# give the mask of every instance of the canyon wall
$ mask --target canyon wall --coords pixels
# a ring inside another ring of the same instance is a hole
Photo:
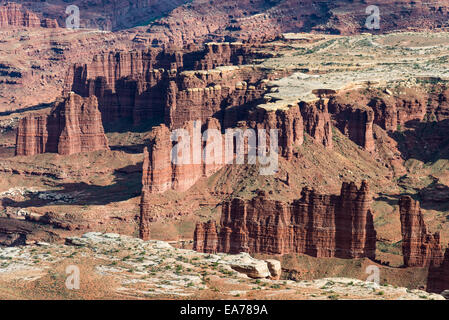
[[[16,143],[16,155],[23,155],[28,156],[46,152],[57,153],[64,155],[68,155],[81,152],[87,152],[99,150],[109,149],[107,139],[104,132],[101,120],[101,114],[98,109],[98,104],[95,96],[83,98],[71,92],[68,97],[62,101],[56,102],[49,115],[41,114],[29,114],[20,120],[17,132]]]
[[[332,97],[329,101],[329,110],[332,114],[335,121],[335,126],[350,139],[361,147],[370,152],[374,151],[375,147],[373,134],[374,112],[370,107],[361,107],[346,103],[339,100],[339,97]]]
[[[65,92],[73,91],[85,97],[92,95],[97,96],[104,123],[130,118],[135,125],[150,119],[165,121],[166,126],[179,128],[186,121],[199,119],[198,113],[203,121],[210,116],[220,117],[224,103],[230,108],[246,103],[261,97],[263,85],[259,82],[266,75],[259,70],[250,67],[240,68],[222,67],[246,63],[254,58],[249,46],[239,43],[209,43],[202,49],[192,46],[182,51],[154,48],[143,50],[109,52],[95,56],[90,64],[74,65],[67,74]]]
[[[133,119],[136,124],[149,118],[163,115],[166,86],[168,74],[165,70],[177,69],[182,62],[179,55],[175,52],[164,52],[158,48],[148,50],[136,50],[127,52],[121,51],[104,53],[95,56],[90,64],[75,64],[69,71],[65,80],[66,86],[64,93],[72,91],[84,97],[94,95],[98,98],[100,112],[102,113],[104,124],[126,118]],[[141,120],[138,116],[142,116]]]
[[[144,154],[143,178],[142,183],[144,188],[150,193],[162,193],[168,190],[174,190],[182,192],[187,190],[197,182],[203,176],[209,176],[217,171],[224,165],[223,139],[220,133],[220,151],[215,154],[213,149],[214,137],[209,137],[203,136],[202,132],[211,129],[217,129],[219,133],[221,129],[217,119],[211,118],[202,126],[200,122],[189,121],[176,131],[170,131],[165,125],[161,125],[155,128],[151,133],[149,146],[147,150]],[[184,144],[190,154],[182,154]],[[180,142],[171,141],[172,134],[174,138],[177,133],[176,140]],[[207,150],[211,149],[210,153],[205,150],[208,143],[209,145]],[[202,138],[206,138],[205,142]]]
[[[58,28],[58,23],[53,19],[45,18],[41,20],[36,14],[26,9],[20,4],[12,2],[0,4],[0,28],[13,27],[33,27]]]
[[[155,217],[151,214],[150,205],[152,195],[165,192],[169,190],[175,190],[181,192],[187,191],[191,187],[202,177],[208,177],[218,171],[224,164],[224,155],[223,151],[224,143],[221,137],[202,135],[202,130],[215,129],[220,130],[220,125],[217,119],[211,118],[202,127],[199,122],[191,121],[187,122],[175,132],[170,131],[165,125],[160,125],[151,131],[149,147],[144,149],[144,154],[140,211],[140,238],[149,239],[149,223],[155,221]],[[183,154],[183,146],[187,146],[187,154]],[[173,136],[174,143],[170,137],[177,132],[178,136]]]
[[[233,121],[243,120],[244,113],[251,101],[255,101],[261,98],[265,92],[265,85],[262,81],[266,74],[259,69],[251,67],[238,67],[230,66],[228,67],[219,67],[213,70],[201,71],[184,71],[175,79],[169,84],[165,118],[165,124],[173,129],[179,127],[183,122],[191,120],[200,120],[203,122],[212,117],[219,119],[224,126],[231,126]]]
[[[334,34],[354,34],[364,32],[380,32],[376,30],[369,30],[364,27],[367,16],[366,9],[371,3],[363,1],[345,1],[341,0],[321,1],[306,0],[302,1],[294,0],[277,1],[249,0],[234,1],[226,0],[214,0],[209,2],[199,1],[192,1],[189,6],[182,6],[172,11],[168,16],[161,19],[149,28],[148,43],[168,43],[174,45],[181,46],[207,39],[222,41],[230,39],[246,42],[264,41],[275,39],[279,34],[287,32],[320,32]],[[448,27],[447,16],[449,9],[449,1],[412,2],[408,0],[393,1],[389,0],[380,0],[373,4],[381,7],[382,17],[382,32],[401,30],[431,30]]]
[[[443,257],[442,249],[440,243],[440,237],[439,233],[432,234],[428,233],[426,227],[420,207],[419,202],[415,201],[409,196],[402,196],[399,202],[402,238],[402,247],[404,262],[404,266],[409,267],[427,267],[433,265],[438,266],[442,263]]]
[[[193,245],[198,251],[236,253],[242,252],[272,254],[302,253],[317,257],[359,258],[364,257],[375,259],[376,238],[370,206],[372,201],[367,183],[363,182],[359,190],[354,183],[343,183],[340,195],[322,195],[311,189],[304,188],[299,199],[290,204],[278,201],[269,200],[264,192],[260,192],[258,196],[250,200],[236,198],[223,204],[219,231],[210,227],[211,223],[197,225],[194,237],[197,242]],[[215,241],[208,241],[218,236],[218,242],[216,247],[211,247],[210,243],[215,245]]]
[[[426,290],[429,292],[440,293],[446,290],[449,290],[449,247],[445,252],[443,260],[441,265],[434,265],[430,266],[429,270],[427,286]]]
[[[200,252],[209,253],[217,253],[218,243],[218,235],[217,226],[215,221],[209,221],[209,222],[197,224],[194,234],[194,243],[193,250]]]
[[[291,159],[295,152],[294,148],[302,145],[304,140],[304,125],[303,120],[299,106],[295,105],[285,110],[280,110],[270,111],[263,108],[256,108],[256,110],[250,114],[246,125],[250,128],[257,130],[264,129],[269,134],[271,129],[278,129],[278,140],[279,154],[287,159]]]
[[[302,102],[301,101],[299,105],[304,122],[304,129],[308,134],[314,138],[317,143],[321,144],[325,147],[329,149],[333,147],[331,118],[328,109],[328,100],[320,100],[315,103],[310,103]]]
[[[139,32],[139,41],[146,45],[182,47],[186,45],[211,40],[217,41],[236,40],[249,42],[270,40],[284,32],[308,32],[312,31],[336,34],[352,34],[368,31],[365,27],[367,2],[363,1],[353,1],[335,0],[331,1],[295,0],[276,1],[256,0],[216,0],[208,1],[196,0],[190,1],[182,0],[162,1],[144,0],[116,1],[112,2],[95,0],[89,1],[75,0],[70,3],[77,5],[83,13],[81,17],[81,27],[108,30],[117,30],[135,27]],[[423,2],[380,0],[374,3],[382,9],[382,32],[397,30],[428,30],[441,29],[448,26],[447,19],[449,4],[447,0]],[[22,3],[32,10],[64,23],[62,13],[68,5],[63,1],[44,2],[31,0],[21,0]]]
[[[303,142],[303,121],[298,105],[285,110],[269,111],[260,108],[250,115],[249,120],[239,122],[237,127],[225,129],[223,134],[219,120],[210,116],[203,123],[201,119],[186,121],[179,129],[183,131],[171,130],[165,125],[158,126],[152,130],[148,149],[144,156],[143,187],[150,193],[162,193],[168,190],[185,191],[195,184],[201,177],[208,177],[220,169],[227,163],[236,163],[236,152],[241,150],[243,156],[248,158],[250,138],[254,137],[254,145],[250,145],[257,148],[261,141],[259,137],[259,131],[265,130],[266,135],[261,137],[266,139],[266,144],[271,151],[270,143],[271,129],[278,129],[279,154],[288,159],[296,153],[295,148],[301,146]],[[179,157],[179,163],[173,163],[172,149],[178,144],[171,141],[171,135],[177,134],[181,137],[183,132],[188,135],[189,140],[183,141],[177,136],[173,139],[181,142],[179,146],[187,143],[190,153],[187,157],[187,162],[184,162],[184,154]],[[213,133],[210,137],[205,133],[210,129],[216,129],[220,136],[216,138]],[[227,150],[231,158],[226,158]],[[247,129],[255,129],[247,133]],[[198,149],[202,152],[193,152]]]

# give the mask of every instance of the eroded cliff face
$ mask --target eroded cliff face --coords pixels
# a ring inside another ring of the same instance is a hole
[[[440,243],[440,237],[439,233],[432,234],[428,233],[426,227],[420,207],[419,202],[415,201],[409,196],[402,196],[399,202],[402,238],[402,245],[404,264],[407,267],[419,267],[438,266],[442,263],[443,257],[442,249]]]
[[[258,108],[250,114],[249,119],[247,122],[248,127],[258,130],[263,129],[268,133],[273,129],[278,130],[279,154],[287,159],[291,159],[293,155],[298,152],[294,148],[301,146],[304,141],[304,124],[300,109],[298,105],[284,110],[269,111],[265,109]]]
[[[309,103],[301,102],[299,105],[304,121],[304,130],[315,139],[315,141],[330,149],[333,147],[331,118],[328,109],[328,104],[327,100],[320,100],[315,103]]]
[[[221,41],[231,39],[254,42],[272,39],[283,32],[307,32],[314,31],[337,34],[352,34],[367,31],[365,24],[367,16],[366,9],[370,4],[363,1],[350,2],[342,0],[336,1],[291,0],[279,1],[251,0],[241,0],[237,2],[232,0],[195,1],[177,0],[159,2],[151,0],[134,0],[128,1],[118,0],[113,2],[75,0],[70,3],[76,5],[85,13],[81,15],[81,27],[98,28],[105,30],[117,30],[139,26],[139,40],[146,45],[175,45],[179,47],[189,44],[209,40]],[[431,30],[447,26],[447,16],[449,9],[449,4],[446,0],[423,2],[380,0],[374,4],[381,8],[382,19],[381,32],[404,29]],[[65,21],[61,15],[68,4],[58,0],[44,3],[31,0],[20,1],[32,10],[58,20],[61,25]]]
[[[144,149],[144,154],[140,211],[140,238],[149,239],[149,223],[157,220],[157,217],[150,213],[151,195],[173,190],[183,192],[187,190],[203,177],[209,177],[223,167],[225,160],[223,151],[224,141],[219,133],[220,137],[202,135],[203,130],[215,129],[220,133],[220,125],[217,119],[211,117],[202,127],[200,122],[190,121],[185,123],[178,131],[179,136],[175,136],[176,131],[170,131],[164,124],[157,127],[151,132],[149,147]],[[182,148],[187,144],[187,149]],[[220,147],[220,152],[215,146]]]
[[[23,155],[28,156],[47,152],[58,153],[62,155],[68,155],[81,152],[86,152],[109,149],[107,139],[104,132],[101,120],[101,114],[98,109],[98,105],[96,97],[83,98],[71,92],[65,100],[56,103],[49,115],[30,114],[20,120],[16,140],[16,155]]]
[[[30,11],[26,9],[20,4],[12,2],[0,4],[0,28],[15,27],[29,27],[33,28],[37,27],[54,28],[58,28],[58,23],[53,19],[46,18],[40,19],[35,13]]]
[[[238,67],[230,66],[228,67],[219,67],[213,70],[201,71],[186,71],[179,74],[179,76],[171,81],[168,88],[167,100],[165,118],[165,124],[172,128],[178,128],[183,122],[191,120],[200,120],[203,122],[212,117],[219,119],[225,126],[231,126],[234,121],[243,120],[246,109],[250,106],[252,101],[256,101],[262,97],[265,92],[265,86],[263,80],[266,74],[257,68],[249,67]]]
[[[99,108],[103,115],[103,122],[107,123],[126,118],[132,118],[134,124],[138,124],[150,119],[157,119],[171,128],[180,128],[185,121],[200,119],[204,121],[211,116],[220,117],[224,103],[230,108],[247,103],[261,97],[263,86],[260,82],[266,74],[254,68],[225,67],[249,62],[253,57],[249,46],[238,43],[211,43],[200,49],[193,46],[182,51],[155,49],[111,52],[95,56],[90,64],[74,65],[66,77],[66,92],[73,91],[83,96],[96,95],[99,101]]]
[[[207,248],[208,251],[235,253],[243,252],[273,254],[302,253],[317,257],[359,258],[364,257],[374,259],[375,255],[376,231],[374,230],[373,219],[370,208],[371,198],[367,184],[363,182],[359,190],[354,183],[343,183],[340,196],[319,194],[312,189],[304,188],[302,192],[302,197],[290,204],[277,201],[269,200],[263,191],[257,197],[248,201],[236,198],[223,204],[219,231],[207,227],[212,223],[198,224],[194,237],[197,250],[206,250],[203,244],[209,239],[215,239],[217,232],[218,238],[217,248]]]
[[[334,116],[336,126],[341,132],[347,136],[354,142],[368,151],[371,152],[375,151],[375,146],[373,134],[374,112],[373,110],[367,107],[363,108],[340,102],[337,96],[329,100],[329,110]]]
[[[356,90],[339,93],[329,98],[328,108],[334,125],[354,142],[369,152],[374,152],[376,148],[373,132],[373,125],[377,125],[391,134],[401,130],[412,122],[435,121],[442,121],[448,118],[447,89],[443,86],[436,86],[429,92],[420,87],[404,88],[398,92],[392,93],[388,89],[371,91],[365,90]],[[437,146],[443,139],[437,132],[433,132],[434,139],[433,144]],[[413,141],[407,141],[410,145],[409,149],[415,149],[412,145]],[[441,122],[441,126],[446,125]]]
[[[218,235],[217,226],[215,221],[210,221],[205,223],[197,224],[194,234],[194,245],[193,250],[200,252],[209,253],[217,253],[218,243]]]
[[[431,292],[437,293],[441,293],[446,290],[449,290],[449,249],[446,249],[443,260],[441,265],[434,265],[430,266],[429,270],[428,281],[426,291]]]
[[[265,1],[261,0],[221,1],[216,0],[207,2],[199,1],[192,1],[189,6],[179,7],[150,27],[147,43],[168,43],[180,46],[195,42],[199,39],[212,39],[218,41],[233,39],[246,42],[265,41],[273,39],[281,33],[290,32],[306,32],[315,31],[336,34],[351,34],[369,31],[374,32],[378,31],[365,29],[365,22],[367,17],[366,10],[370,4],[363,1],[321,1],[305,0]],[[388,0],[382,0],[375,3],[381,10],[381,32],[404,29],[431,30],[447,26],[447,15],[449,11],[449,1],[411,2],[407,0],[394,1]]]
[[[236,163],[237,152],[242,152],[245,159],[248,160],[249,146],[258,148],[264,137],[267,151],[271,152],[272,145],[270,141],[272,130],[277,130],[279,155],[289,159],[298,152],[295,148],[301,146],[304,140],[303,131],[303,120],[298,106],[284,110],[270,111],[259,109],[252,113],[247,121],[240,121],[237,127],[229,128],[223,131],[218,119],[211,117],[202,122],[199,114],[196,120],[186,121],[180,128],[171,130],[165,125],[161,125],[152,130],[148,151],[144,155],[143,186],[150,193],[162,193],[168,190],[185,191],[191,187],[202,177],[208,177],[221,169],[224,165]],[[191,154],[187,155],[179,154],[178,164],[172,161],[176,145],[180,148],[186,143]],[[210,129],[216,129],[219,134],[219,138],[213,133],[206,134]],[[188,140],[184,142],[182,136],[182,132],[188,133]],[[265,129],[264,135],[258,133]],[[242,142],[242,149],[237,149]],[[253,155],[257,157],[257,150]]]

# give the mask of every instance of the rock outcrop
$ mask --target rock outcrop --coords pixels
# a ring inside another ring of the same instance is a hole
[[[414,120],[421,121],[425,118],[427,113],[433,113],[431,105],[428,108],[429,101],[436,101],[441,100],[437,97],[432,97],[420,88],[407,88],[402,91],[393,93],[388,90],[383,92],[378,90],[374,91],[362,92],[359,90],[346,91],[331,97],[329,101],[328,108],[336,127],[354,142],[369,152],[373,152],[375,149],[373,130],[373,125],[377,125],[383,129],[390,132],[395,132],[408,122]],[[434,107],[436,113],[440,115],[442,107]]]
[[[151,134],[149,147],[144,153],[143,178],[142,183],[144,188],[150,193],[162,193],[168,190],[186,191],[202,177],[211,175],[224,165],[223,140],[220,134],[220,152],[206,152],[206,146],[208,142],[212,142],[213,137],[207,138],[203,133],[200,122],[189,121],[184,124],[184,126],[177,131],[172,132],[164,125],[159,126],[154,129]],[[217,119],[211,118],[203,127],[204,131],[211,129],[216,129],[220,132],[220,126]],[[182,153],[184,144],[186,145],[190,154],[186,155]],[[185,136],[190,141],[182,141]],[[172,134],[177,136],[172,140]]]
[[[25,245],[27,240],[27,236],[33,233],[38,228],[33,228],[33,225],[22,220],[4,218],[0,218],[0,244],[3,246],[14,246]]]
[[[143,185],[148,194],[157,193],[162,193],[168,190],[185,191],[195,184],[201,177],[208,177],[216,172],[228,163],[234,163],[237,150],[229,149],[228,142],[237,148],[237,136],[238,132],[245,134],[244,129],[254,129],[253,136],[257,147],[260,142],[259,130],[266,130],[266,145],[270,145],[271,129],[278,129],[279,152],[281,156],[290,159],[294,153],[294,148],[303,145],[303,121],[298,105],[285,110],[269,111],[262,109],[258,109],[250,115],[248,120],[239,122],[240,127],[227,129],[225,134],[221,134],[221,126],[218,119],[210,116],[202,126],[201,118],[196,121],[187,121],[178,129],[170,131],[166,125],[161,125],[152,130],[148,150],[144,153]],[[173,156],[172,151],[177,144],[181,148],[186,143],[190,152],[189,156],[180,154],[178,163],[172,162]],[[242,137],[244,158],[248,156],[248,144],[249,140]],[[214,129],[221,137],[207,136],[208,129]],[[184,133],[188,134],[189,141],[181,141]],[[179,135],[173,139],[182,143],[177,143],[170,138],[172,134]],[[232,158],[225,158],[228,153]]]
[[[268,134],[271,129],[278,129],[279,149],[279,154],[287,159],[291,159],[295,151],[294,148],[302,145],[304,141],[304,125],[303,120],[299,106],[295,105],[287,109],[271,111],[261,108],[257,108],[255,112],[251,113],[247,122],[248,126],[256,130],[264,129]]]
[[[200,252],[209,253],[216,253],[218,246],[218,233],[216,223],[215,221],[210,221],[206,223],[197,224],[194,234],[194,245],[193,250]]]
[[[340,195],[322,195],[313,190],[307,188],[303,189],[301,199],[297,200],[290,204],[267,199],[266,195],[262,192],[255,198],[248,201],[236,198],[223,204],[220,226],[218,233],[218,246],[211,250],[228,253],[237,253],[241,252],[271,254],[302,253],[317,257],[359,258],[366,257],[373,259],[375,255],[376,243],[376,233],[370,208],[371,200],[367,183],[363,182],[359,190],[354,183],[343,183]],[[215,230],[199,224],[194,238],[203,243],[207,239],[212,239],[216,237]],[[204,250],[204,245],[194,244],[198,250]]]
[[[142,182],[141,207],[141,219],[140,234],[143,239],[148,232],[148,222],[154,221],[155,217],[152,216],[149,208],[151,195],[161,193],[170,190],[175,190],[180,192],[184,192],[194,185],[197,181],[203,177],[208,177],[222,168],[225,162],[223,150],[224,146],[224,141],[220,131],[220,125],[217,119],[211,118],[203,125],[203,130],[216,129],[220,137],[203,135],[200,122],[190,121],[185,123],[183,127],[176,131],[170,131],[165,125],[161,125],[152,130],[149,147],[144,149],[144,156]],[[183,150],[189,152],[188,154],[183,154]],[[182,148],[187,144],[187,149]]]
[[[34,27],[57,28],[58,26],[57,20],[53,19],[45,18],[41,20],[36,14],[26,9],[20,4],[12,2],[0,4],[0,28],[13,27],[29,27],[36,28]]]
[[[368,102],[368,106],[372,108],[374,112],[374,122],[384,129],[390,131],[395,131],[402,125],[411,120],[423,120],[427,111],[427,105],[426,94],[417,90],[409,90],[406,94],[393,97],[386,95],[378,97],[374,97]]]
[[[449,247],[445,252],[443,262],[439,265],[433,265],[429,267],[428,281],[426,291],[431,292],[437,293],[441,293],[444,291],[449,289]]]
[[[404,266],[409,267],[419,267],[438,266],[442,263],[443,257],[442,249],[440,243],[440,237],[439,233],[432,234],[428,233],[426,227],[420,207],[419,202],[415,201],[409,196],[402,196],[399,202],[402,238],[402,247],[404,262]]]
[[[257,68],[247,67],[223,66],[215,69],[204,71],[184,71],[170,81],[167,91],[167,95],[165,119],[165,124],[172,128],[179,128],[185,121],[196,120],[200,120],[204,123],[209,118],[214,117],[220,120],[224,126],[228,127],[233,125],[236,121],[244,119],[243,114],[252,101],[256,101],[262,97],[265,92],[265,87],[262,81],[266,75],[263,71]]]
[[[244,44],[239,42],[235,42],[231,43],[226,42],[224,43],[206,43],[204,53],[203,52],[204,57],[200,60],[196,62],[194,69],[199,70],[209,70],[214,69],[220,66],[233,65],[241,65],[249,63],[250,59],[247,58],[252,56],[249,44]]]
[[[361,107],[343,103],[339,99],[339,97],[332,97],[329,102],[329,112],[331,112],[335,121],[336,127],[351,140],[369,152],[373,152],[375,148],[373,133],[374,115],[374,111],[368,107]]]
[[[304,130],[315,139],[315,141],[330,149],[333,147],[332,134],[332,128],[330,115],[328,111],[328,105],[327,100],[320,100],[315,103],[310,103],[300,102],[300,108],[304,122]]]
[[[66,92],[72,91],[85,97],[92,95],[97,96],[104,123],[131,118],[136,125],[150,119],[164,121],[169,128],[180,128],[187,120],[205,120],[213,115],[224,122],[224,106],[234,112],[233,107],[244,105],[261,97],[264,92],[262,80],[266,73],[251,67],[225,67],[247,62],[257,56],[250,51],[248,46],[237,43],[222,43],[220,44],[209,44],[200,50],[195,47],[184,50],[164,50],[157,48],[142,50],[111,52],[94,56],[92,63],[72,66],[66,78]]]
[[[179,7],[150,28],[148,43],[170,43],[178,46],[182,46],[203,39],[213,39],[219,41],[230,39],[237,39],[245,42],[264,41],[273,39],[280,34],[287,32],[308,32],[312,30],[319,32],[338,34],[355,34],[368,31],[365,27],[367,2],[363,1],[322,1],[318,2],[311,0],[299,1],[295,0],[275,1],[253,0],[242,0],[238,2],[227,0],[214,0],[209,2],[199,1],[193,1],[187,6]],[[416,30],[431,29],[437,29],[447,25],[447,15],[449,8],[448,0],[440,1],[416,2],[402,1],[380,0],[375,3],[381,8],[383,20],[381,27],[383,32],[412,28]],[[397,19],[399,11],[407,19]],[[373,33],[378,30],[368,30]]]
[[[96,97],[83,98],[71,92],[66,99],[55,104],[49,115],[30,114],[20,120],[19,126],[17,131],[16,146],[16,155],[23,155],[28,156],[47,152],[56,153],[63,155],[68,155],[81,152],[87,152],[99,150],[109,149],[107,139],[104,133],[97,101]]]

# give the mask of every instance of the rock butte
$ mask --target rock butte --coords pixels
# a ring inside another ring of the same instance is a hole
[[[440,237],[439,233],[431,234],[428,233],[426,227],[420,207],[419,202],[415,201],[409,196],[402,196],[399,202],[402,238],[402,246],[404,261],[404,265],[408,267],[427,267],[431,265],[437,266],[441,264],[443,259],[442,249],[440,243]]]
[[[71,92],[68,97],[62,101],[56,102],[49,115],[43,114],[30,114],[20,120],[19,126],[17,131],[16,146],[16,155],[21,156],[28,156],[47,152],[58,153],[62,155],[68,155],[81,152],[85,152],[101,150],[109,150],[108,142],[103,129],[101,118],[101,114],[98,109],[98,104],[95,96],[83,98]]]
[[[215,222],[199,223],[196,228],[194,236],[194,247],[196,251],[212,253],[216,252],[235,253],[243,252],[273,254],[302,253],[317,257],[359,258],[366,257],[375,259],[376,238],[370,206],[372,202],[367,183],[363,182],[359,190],[354,183],[343,183],[340,196],[319,194],[315,191],[307,188],[303,189],[301,198],[290,204],[267,199],[266,194],[262,192],[254,199],[247,201],[236,198],[223,204],[220,228],[216,227]]]
[[[444,254],[440,243],[440,233],[433,234],[428,233],[418,201],[413,200],[410,196],[402,196],[399,202],[402,236],[402,246],[404,261],[404,266],[409,267],[424,267],[428,268],[428,274],[426,291],[430,292],[441,293],[449,288],[449,248],[447,248]]]

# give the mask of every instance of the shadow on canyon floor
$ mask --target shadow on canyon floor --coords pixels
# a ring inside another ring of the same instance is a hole
[[[160,125],[164,123],[163,119],[159,118],[150,119],[143,122],[139,124],[134,124],[132,118],[122,118],[122,119],[108,123],[103,123],[105,133],[124,133],[128,132],[139,133],[145,133],[150,131],[156,126]]]
[[[404,159],[415,159],[425,162],[423,163],[434,162],[440,159],[449,159],[449,119],[439,121],[422,122],[417,120],[412,120],[407,122],[404,127],[398,126],[398,131],[390,133],[391,137],[398,142],[398,147]]]
[[[0,112],[0,116],[8,116],[17,113],[17,114],[29,111],[36,111],[52,107],[53,105],[53,103],[42,103],[40,104],[28,107],[12,110],[11,110]]]
[[[29,207],[43,207],[49,205],[106,205],[111,203],[125,201],[140,196],[142,187],[141,183],[142,167],[142,163],[135,164],[115,170],[114,174],[114,183],[110,185],[94,185],[83,182],[75,183],[65,183],[56,185],[61,190],[49,191],[40,191],[32,194],[29,200],[22,201],[16,201],[6,197],[1,200],[1,206],[6,207],[26,208]]]
[[[420,202],[420,207],[425,210],[449,211],[449,187],[445,185],[438,184],[439,189],[435,190],[432,185],[431,185],[418,191],[418,193],[414,194],[403,193],[398,195],[394,195],[381,193],[376,197],[373,198],[374,201],[382,201],[386,203],[391,206],[398,206],[399,200],[402,196],[408,195],[413,199]]]
[[[144,148],[149,146],[149,143],[141,143],[143,144],[124,145],[118,145],[110,146],[111,151],[121,151],[130,154],[142,154],[144,150]]]

